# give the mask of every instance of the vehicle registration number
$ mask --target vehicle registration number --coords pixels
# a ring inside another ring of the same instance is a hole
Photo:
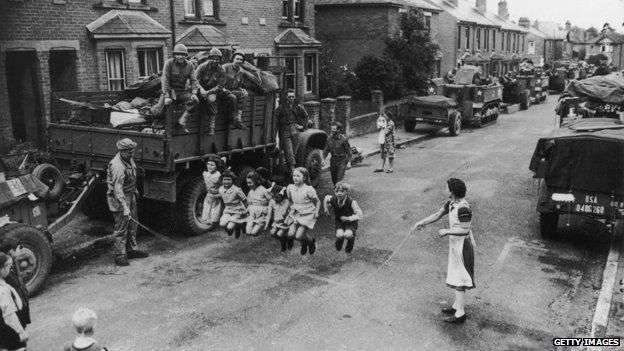
[[[575,206],[575,210],[576,212],[580,212],[592,214],[598,214],[602,215],[605,214],[605,210],[604,206],[585,204],[576,204]]]

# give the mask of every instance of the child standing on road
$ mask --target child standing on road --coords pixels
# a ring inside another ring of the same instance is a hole
[[[235,233],[235,237],[239,238],[244,226],[247,221],[247,202],[245,194],[243,192],[238,186],[234,185],[235,176],[229,171],[225,171],[221,177],[221,181],[222,185],[219,189],[219,194],[223,202],[224,206],[223,214],[220,220],[220,226],[225,228],[229,236]]]
[[[350,253],[353,249],[356,231],[358,227],[358,221],[362,218],[363,214],[356,201],[349,196],[351,186],[344,181],[336,183],[334,190],[335,196],[327,195],[324,200],[324,210],[326,215],[330,215],[329,207],[332,207],[335,217],[336,239],[335,246],[336,250],[341,251],[345,239],[347,240],[347,244],[345,248],[345,253]]]
[[[308,236],[307,232],[314,227],[319,215],[320,207],[320,201],[314,188],[309,185],[309,174],[306,168],[298,167],[293,170],[293,184],[288,185],[287,190],[287,196],[292,205],[288,219],[293,221],[289,229],[288,236],[289,240],[295,239],[301,242],[301,254],[305,255],[308,251],[311,256],[316,251],[315,239]]]
[[[97,318],[97,316],[94,311],[86,308],[80,308],[72,315],[72,322],[78,335],[75,340],[71,344],[64,347],[64,351],[106,351],[107,349],[98,345],[97,341],[93,337],[95,325]]]
[[[381,114],[378,119],[377,124],[378,129],[380,129],[379,141],[380,145],[381,167],[374,170],[374,172],[384,172],[385,162],[387,157],[389,164],[389,168],[385,172],[388,173],[393,173],[393,167],[395,148],[395,125],[391,118],[385,114]]]
[[[217,227],[219,223],[219,219],[221,215],[222,205],[219,193],[220,180],[221,174],[218,170],[218,166],[221,160],[216,155],[208,156],[206,163],[206,171],[203,172],[203,177],[207,192],[206,196],[204,200],[201,221],[210,224],[209,231]]]
[[[273,218],[272,226],[270,232],[273,237],[277,238],[280,242],[282,252],[292,248],[294,240],[289,240],[287,235],[289,227],[287,220],[290,207],[290,202],[287,198],[286,192],[286,188],[278,185],[273,185],[271,192],[271,198],[269,205],[269,213],[266,220]]]
[[[246,179],[247,184],[250,189],[247,196],[247,200],[249,205],[248,210],[249,216],[247,219],[246,231],[248,235],[257,236],[259,232],[262,228],[267,229],[268,227],[268,217],[270,194],[268,190],[262,185],[261,186],[262,179],[256,172],[252,171],[247,174]]]

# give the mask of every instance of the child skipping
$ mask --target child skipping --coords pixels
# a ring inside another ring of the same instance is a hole
[[[294,243],[294,239],[288,237],[288,231],[290,226],[288,222],[288,216],[290,208],[290,202],[287,197],[285,188],[279,185],[273,185],[271,192],[271,196],[272,198],[269,203],[269,213],[267,217],[267,221],[273,219],[270,232],[271,236],[272,236],[279,240],[282,253],[288,249],[292,249]]]
[[[209,230],[216,228],[219,224],[222,209],[222,205],[219,193],[219,189],[221,181],[221,174],[218,170],[218,167],[221,161],[215,154],[208,157],[206,164],[206,170],[202,173],[207,192],[206,196],[204,200],[201,221],[210,225]]]
[[[324,210],[326,215],[330,216],[329,208],[331,207],[335,217],[336,239],[335,246],[336,250],[341,251],[345,240],[347,240],[347,244],[344,252],[349,253],[353,250],[356,232],[358,225],[358,221],[363,217],[363,213],[356,201],[349,196],[351,187],[348,183],[341,181],[336,184],[334,190],[334,196],[327,195],[324,200]]]
[[[248,235],[257,236],[262,228],[267,229],[269,219],[267,215],[269,210],[270,192],[261,184],[265,182],[260,175],[254,171],[252,171],[247,174],[246,179],[247,184],[250,190],[247,195],[248,211],[249,216],[247,217],[246,231]]]
[[[298,167],[293,170],[293,184],[288,185],[287,190],[287,194],[288,198],[291,203],[291,208],[289,218],[291,222],[288,234],[288,238],[300,241],[301,245],[301,254],[304,255],[308,252],[311,256],[316,250],[316,239],[308,236],[308,231],[314,228],[314,226],[319,216],[320,206],[320,201],[314,188],[309,185],[309,174],[306,168]]]
[[[229,171],[225,171],[221,176],[221,181],[222,185],[219,189],[219,194],[223,202],[224,206],[223,214],[220,220],[220,226],[225,228],[228,235],[235,234],[236,238],[240,237],[242,231],[247,222],[247,199],[244,193],[238,186],[234,185],[235,176]]]

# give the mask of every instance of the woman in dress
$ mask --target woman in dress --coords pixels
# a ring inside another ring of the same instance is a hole
[[[318,218],[321,205],[315,190],[312,186],[308,185],[309,179],[309,174],[306,168],[298,167],[293,170],[293,184],[288,185],[287,190],[288,199],[291,204],[291,208],[289,216],[291,222],[288,234],[289,241],[296,240],[300,241],[301,245],[301,254],[305,255],[308,251],[311,256],[316,251],[315,239],[308,236],[308,231],[313,228]],[[288,246],[293,246],[290,242]]]
[[[385,114],[381,114],[378,119],[377,126],[380,131],[379,139],[380,147],[381,164],[380,168],[375,169],[374,172],[384,172],[384,169],[387,157],[389,164],[389,168],[385,170],[386,173],[393,173],[394,171],[393,167],[394,163],[395,145],[395,125],[389,115]]]
[[[449,229],[442,229],[438,231],[440,237],[449,236],[449,249],[446,284],[455,290],[455,300],[452,306],[443,308],[441,312],[451,315],[443,320],[448,323],[462,323],[466,321],[465,302],[465,291],[474,288],[474,239],[471,229],[472,212],[469,203],[464,199],[466,192],[466,185],[461,179],[452,178],[447,181],[450,199],[437,212],[418,222],[412,227],[411,231],[423,229],[426,225],[437,221],[448,214],[449,218]]]

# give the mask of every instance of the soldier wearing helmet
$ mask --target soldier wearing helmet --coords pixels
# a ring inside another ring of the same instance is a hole
[[[242,67],[245,60],[244,53],[238,52],[233,54],[233,62],[223,65],[226,75],[226,88],[232,93],[227,97],[231,106],[231,119],[236,127],[243,129],[247,129],[242,123],[242,114],[248,95],[247,91],[242,86],[243,77],[256,84],[260,84],[259,70],[254,71],[253,73],[243,67]]]
[[[209,131],[208,135],[214,135],[215,117],[217,113],[218,103],[217,98],[225,98],[231,93],[225,87],[226,72],[220,64],[222,54],[220,50],[213,47],[209,52],[208,60],[197,67],[195,74],[199,86],[198,88],[201,101],[207,106],[209,122],[208,120]]]
[[[174,58],[167,60],[164,65],[161,81],[162,89],[162,93],[161,100],[164,100],[164,105],[168,105],[175,101],[179,104],[183,104],[185,108],[183,115],[179,118],[178,122],[183,129],[188,133],[186,127],[186,122],[191,112],[197,105],[199,101],[197,94],[197,84],[194,74],[194,65],[187,59],[188,55],[188,51],[185,45],[181,44],[176,44],[173,51]]]

